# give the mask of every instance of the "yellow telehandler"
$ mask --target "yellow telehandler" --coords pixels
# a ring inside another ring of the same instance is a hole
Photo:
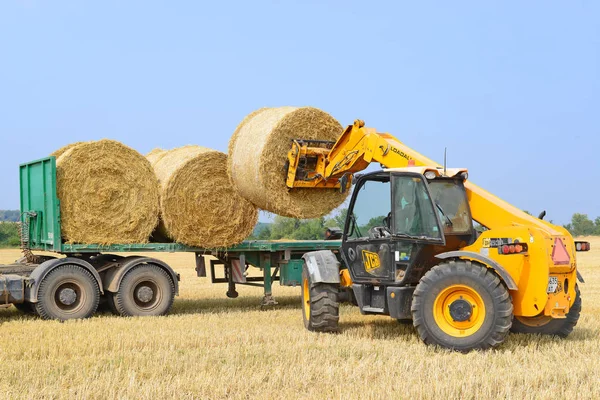
[[[307,330],[325,332],[338,330],[339,302],[353,302],[362,313],[388,315],[402,322],[412,321],[422,340],[426,343],[462,351],[495,347],[505,340],[509,331],[546,334],[567,337],[577,323],[581,309],[581,298],[577,283],[584,280],[577,271],[575,252],[590,250],[589,242],[575,242],[566,229],[530,215],[469,182],[467,169],[446,168],[412,150],[391,135],[365,127],[363,121],[358,120],[347,128],[336,142],[293,139],[287,162],[287,186],[291,189],[304,188],[348,190],[351,185],[355,186],[349,205],[339,251],[323,250],[304,254],[302,286],[303,319]],[[372,163],[380,163],[385,170],[357,176]]]

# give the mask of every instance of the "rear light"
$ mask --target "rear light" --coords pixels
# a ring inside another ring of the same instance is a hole
[[[589,242],[577,241],[576,240],[575,245],[576,251],[588,251],[592,248],[591,247]]]
[[[503,255],[514,254],[522,254],[527,252],[528,248],[526,243],[515,243],[513,244],[506,244],[500,247],[498,247],[498,253]]]

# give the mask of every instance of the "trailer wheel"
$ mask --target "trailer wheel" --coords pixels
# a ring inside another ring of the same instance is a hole
[[[304,263],[302,277],[302,299],[303,319],[305,328],[311,331],[324,332],[338,332],[339,312],[339,303],[337,297],[339,289],[337,284],[323,283],[313,283],[308,272],[306,264]]]
[[[120,315],[115,303],[115,299],[114,298],[115,294],[108,292],[106,292],[106,294],[105,298],[108,309],[112,314],[116,315]]]
[[[39,287],[37,299],[38,301],[35,305],[36,312],[44,319],[68,320],[73,319],[81,319],[90,317],[96,310],[98,306],[100,295],[98,284],[90,272],[79,266],[70,264],[65,264],[57,267],[50,272],[44,278]]]
[[[117,292],[114,295],[114,304],[118,313],[123,316],[153,316],[164,315],[168,313],[173,303],[175,293],[174,284],[169,275],[161,267],[151,264],[142,264],[133,268],[125,274]]]
[[[572,332],[578,321],[582,307],[582,302],[579,289],[576,285],[576,298],[568,313],[564,319],[557,319],[545,316],[529,317],[523,317],[515,316],[513,320],[511,331],[518,333],[550,335],[566,338]]]
[[[465,261],[451,261],[434,267],[422,277],[414,292],[411,309],[413,316],[413,323],[422,340],[426,343],[465,352],[475,349],[484,349],[497,346],[505,340],[511,326],[513,308],[508,291],[498,277],[485,266]]]

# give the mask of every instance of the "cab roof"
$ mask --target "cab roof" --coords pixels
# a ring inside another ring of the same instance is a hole
[[[384,171],[389,172],[410,172],[422,174],[424,175],[426,171],[434,171],[438,177],[454,177],[463,173],[467,173],[468,175],[468,170],[465,168],[448,168],[444,171],[443,167],[425,166],[409,166],[411,167],[391,168],[384,169]],[[468,178],[464,177],[465,181]]]

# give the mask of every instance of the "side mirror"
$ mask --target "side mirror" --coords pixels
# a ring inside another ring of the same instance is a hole
[[[340,193],[345,193],[348,189],[348,184],[349,178],[353,175],[345,174],[341,177],[340,182]],[[354,180],[352,180],[352,184],[354,184]]]

